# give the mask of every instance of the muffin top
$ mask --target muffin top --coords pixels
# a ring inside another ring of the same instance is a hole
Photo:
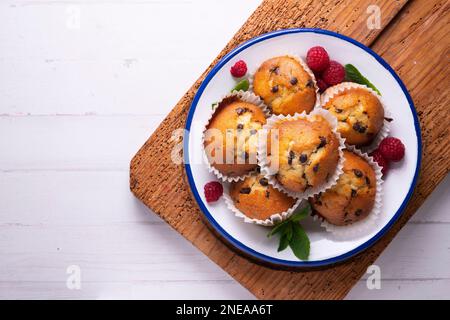
[[[299,62],[294,58],[287,56],[282,56],[270,59],[264,62],[259,68],[255,74],[253,84],[255,94],[260,96],[271,109],[274,114],[292,115],[295,113],[310,112],[313,108],[316,102],[316,89],[312,78]]]
[[[369,91],[363,88],[348,88],[332,97],[323,107],[331,112],[338,120],[338,130],[345,139],[348,144],[359,146],[369,145],[373,140],[383,126],[384,116],[384,109],[379,99]]]
[[[344,156],[345,160],[343,169],[344,173],[340,177],[336,185],[320,194],[310,198],[310,202],[315,212],[332,224],[340,226],[347,225],[363,219],[371,212],[374,206],[376,193],[376,177],[374,169],[366,160],[352,152],[344,150]]]
[[[339,140],[332,130],[329,123],[321,116],[315,116],[310,119],[283,120],[276,124],[273,128],[278,130],[278,159],[271,152],[276,150],[269,136],[268,147],[268,154],[270,157],[270,165],[274,168],[278,167],[278,172],[275,177],[283,187],[292,192],[303,192],[312,187],[316,187],[326,182],[335,172],[339,159]]]
[[[268,183],[268,180],[261,175],[253,175],[242,181],[231,183],[230,188],[230,195],[236,207],[237,208],[248,217],[253,219],[266,220],[272,215],[286,211],[294,205],[296,201],[294,198],[290,197],[274,188]]]
[[[257,132],[266,122],[266,117],[261,108],[256,105],[238,100],[234,97],[224,100],[220,103],[207,127],[205,134],[204,146],[209,161],[211,165],[224,175],[232,177],[237,176],[241,176],[253,170],[257,167],[256,153],[257,145]]]

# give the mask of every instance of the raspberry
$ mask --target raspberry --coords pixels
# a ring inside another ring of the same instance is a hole
[[[240,78],[244,76],[247,72],[247,67],[246,63],[242,60],[239,60],[231,67],[230,71],[233,77]]]
[[[207,183],[206,183],[204,187],[204,192],[207,202],[214,202],[216,201],[222,196],[223,192],[223,185],[216,181],[212,181]]]
[[[319,72],[313,71],[313,75],[314,74],[316,79],[322,78],[321,77],[321,73],[323,72]]]
[[[328,87],[328,86],[324,80],[320,78],[318,78],[317,81],[317,85],[319,89],[320,92],[324,92]]]
[[[388,137],[383,139],[378,147],[379,150],[385,159],[392,161],[397,162],[403,159],[405,152],[405,147],[401,141],[397,138],[392,137]]]
[[[377,149],[371,153],[370,156],[372,156],[373,160],[378,163],[378,164],[381,168],[383,175],[386,175],[389,169],[389,163],[383,156],[379,150],[380,149]]]
[[[339,63],[335,61],[331,60],[329,66],[323,71],[322,75],[322,79],[330,86],[336,85],[340,83],[344,80],[345,76],[345,70],[343,66]]]
[[[319,46],[315,46],[315,47],[310,48],[307,53],[306,61],[309,68],[315,72],[317,72],[325,70],[329,65],[330,61],[329,56],[327,52],[324,48]]]

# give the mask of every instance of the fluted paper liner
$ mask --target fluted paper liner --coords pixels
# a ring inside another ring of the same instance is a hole
[[[306,205],[306,200],[301,199],[297,199],[293,206],[286,211],[278,213],[275,213],[265,220],[262,220],[248,217],[235,206],[233,201],[229,193],[229,183],[224,188],[224,192],[223,196],[226,206],[233,212],[235,216],[244,220],[244,222],[264,226],[269,226],[267,227],[273,226],[289,218],[296,210],[301,205]]]
[[[255,171],[251,171],[244,175],[231,177],[223,174],[218,170],[211,165],[209,161],[204,146],[205,140],[205,132],[210,122],[213,117],[217,107],[215,107],[211,112],[203,131],[202,136],[202,140],[203,156],[204,160],[207,164],[209,172],[214,173],[217,178],[224,182],[229,182],[242,180],[250,175]],[[270,115],[270,111],[264,103],[259,97],[248,91],[241,91],[234,91],[223,96],[221,100],[217,102],[217,106],[225,99],[229,98],[234,97],[241,101],[250,103],[255,105],[259,107],[263,111],[267,119]]]
[[[338,226],[334,225],[317,215],[314,215],[314,220],[321,220],[321,226],[325,228],[327,232],[329,232],[332,239],[341,241],[352,240],[359,237],[368,235],[377,225],[382,206],[382,199],[383,191],[382,184],[383,184],[381,168],[373,159],[373,158],[366,153],[364,153],[353,147],[348,147],[347,150],[351,151],[365,159],[372,167],[374,169],[376,177],[376,191],[374,207],[367,217],[362,220],[356,222],[346,226]]]
[[[339,93],[343,92],[347,89],[356,88],[360,88],[366,90],[378,98],[383,107],[385,119],[383,120],[383,125],[379,132],[375,138],[370,145],[358,148],[363,152],[369,153],[376,149],[381,141],[388,136],[390,123],[385,118],[390,118],[391,115],[388,109],[381,96],[375,91],[367,86],[356,83],[350,82],[344,82],[337,85],[331,87],[325,90],[321,96],[321,105],[323,106],[332,98]]]
[[[290,121],[302,118],[305,119],[311,119],[316,116],[320,116],[330,123],[332,131],[337,137],[339,141],[339,145],[338,149],[339,155],[339,159],[334,174],[326,182],[321,185],[308,189],[303,192],[294,192],[283,187],[275,177],[275,172],[271,172],[269,162],[267,158],[267,138],[265,139],[261,137],[258,140],[258,149],[257,156],[259,164],[261,168],[261,172],[268,180],[271,185],[287,194],[288,195],[295,198],[306,199],[312,196],[328,189],[335,185],[339,177],[343,172],[343,165],[344,159],[342,150],[345,148],[345,139],[342,138],[337,130],[337,119],[329,112],[321,108],[312,110],[308,115],[304,112],[300,114],[297,113],[292,116],[274,115],[268,119],[266,124],[263,126],[262,133],[265,134],[269,133],[273,126],[282,121]]]
[[[310,76],[313,81],[314,86],[316,94],[316,101],[313,110],[320,107],[320,102],[321,100],[319,90],[315,76],[311,69],[310,69],[306,63],[302,58],[295,54],[284,54],[286,55],[281,55],[272,57],[272,58],[277,57],[286,56],[294,59],[300,63],[300,64],[303,68]],[[253,91],[253,85],[255,72],[251,73],[250,74],[248,80],[249,80],[250,88],[249,90]],[[259,68],[262,63],[267,60],[271,59],[270,57],[262,62],[261,63],[258,67]]]

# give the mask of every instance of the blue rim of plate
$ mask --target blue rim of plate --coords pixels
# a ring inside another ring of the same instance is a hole
[[[400,78],[385,60],[368,47],[349,37],[327,30],[312,28],[297,28],[293,29],[286,29],[267,33],[249,40],[236,48],[223,57],[212,69],[207,75],[205,79],[200,86],[192,102],[187,118],[185,129],[189,132],[191,125],[193,116],[200,98],[210,81],[225,64],[236,55],[251,46],[265,40],[287,34],[298,33],[315,33],[322,34],[338,38],[351,43],[363,49],[375,58],[384,68],[388,70],[398,83],[407,99],[413,116],[418,146],[418,157],[414,177],[407,194],[400,207],[391,219],[377,234],[367,241],[356,248],[344,254],[335,257],[322,260],[312,261],[294,261],[275,258],[261,253],[245,245],[226,232],[217,222],[210,213],[204,204],[196,188],[189,162],[189,135],[185,135],[184,140],[184,154],[185,168],[189,185],[197,203],[205,216],[217,232],[229,243],[244,253],[262,261],[281,266],[292,267],[314,267],[323,266],[340,262],[345,260],[363,251],[371,246],[383,236],[388,231],[401,215],[411,197],[418,179],[421,162],[422,146],[420,126],[417,114],[412,99]]]

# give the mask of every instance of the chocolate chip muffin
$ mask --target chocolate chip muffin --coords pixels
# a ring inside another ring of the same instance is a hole
[[[297,193],[305,192],[307,189],[320,186],[327,181],[335,173],[339,160],[339,140],[333,131],[328,121],[318,114],[309,119],[301,118],[293,120],[283,120],[276,124],[272,129],[278,129],[278,157],[271,152],[276,150],[269,136],[268,147],[268,154],[272,167],[278,167],[278,171],[275,177],[278,181],[286,190]]]
[[[253,85],[255,94],[260,96],[271,109],[274,114],[292,115],[295,113],[309,112],[313,109],[316,102],[316,88],[313,80],[309,73],[304,68],[297,59],[287,56],[283,56],[270,59],[264,62],[259,68],[254,76]]]
[[[257,146],[257,132],[266,122],[266,116],[260,107],[251,103],[241,101],[236,97],[232,97],[223,100],[218,106],[214,113],[213,117],[209,123],[205,132],[204,146],[209,163],[226,177],[235,177],[244,175],[257,168],[256,152]]]
[[[248,217],[253,219],[264,220],[275,214],[285,212],[295,204],[296,200],[275,189],[268,183],[268,180],[261,175],[253,175],[242,181],[232,183],[230,186],[230,195],[234,203],[235,207]]]
[[[338,120],[338,129],[342,136],[346,139],[346,143],[357,146],[365,146],[370,144],[382,128],[384,119],[384,109],[379,99],[372,93],[362,86],[348,88],[332,96],[329,100],[324,103],[323,107],[332,113]],[[345,87],[345,83],[340,85]]]
[[[337,184],[330,189],[311,198],[310,202],[314,211],[330,223],[334,225],[343,226],[348,225],[361,220],[368,216],[374,207],[376,192],[376,176],[373,168],[366,160],[352,152],[344,150],[344,156],[345,160],[344,164],[343,173],[338,180]]]

